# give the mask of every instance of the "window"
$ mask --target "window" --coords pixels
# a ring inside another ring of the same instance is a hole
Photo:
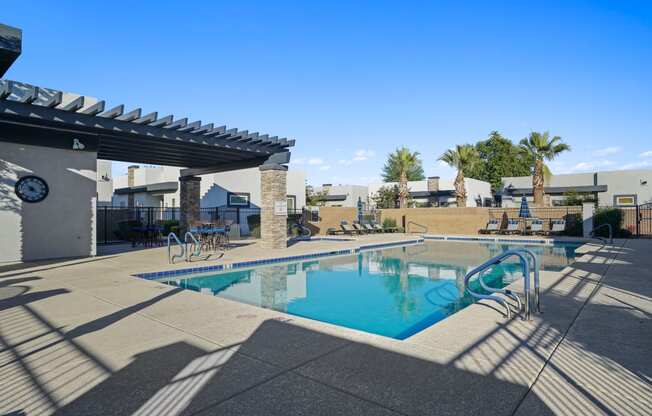
[[[231,207],[250,207],[250,193],[233,193],[229,192],[227,195],[227,205]]]
[[[293,213],[295,211],[296,207],[296,196],[294,195],[287,195],[287,208],[289,213]]]
[[[617,206],[635,206],[637,203],[637,196],[635,195],[615,195],[614,198],[614,205]]]

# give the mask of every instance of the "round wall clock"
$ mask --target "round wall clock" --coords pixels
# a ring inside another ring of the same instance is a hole
[[[35,176],[23,176],[15,183],[15,191],[17,195],[22,201],[30,203],[40,202],[46,198],[49,192],[49,188],[46,182],[42,178]]]

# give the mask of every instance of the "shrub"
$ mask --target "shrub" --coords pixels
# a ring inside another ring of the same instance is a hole
[[[260,232],[260,214],[253,214],[247,216],[247,222],[249,227],[250,235],[255,238],[260,238],[261,233]]]
[[[577,237],[581,237],[583,234],[583,226],[582,219],[580,214],[569,214],[564,216],[564,218],[566,221],[566,229],[564,235]]]
[[[625,238],[631,237],[632,233],[630,230],[622,228],[623,222],[623,215],[621,210],[617,208],[605,208],[603,209],[599,209],[594,216],[594,229],[603,224],[610,224],[613,230],[614,237]],[[596,231],[596,236],[608,237],[608,228],[605,227]]]
[[[383,229],[396,228],[397,224],[396,219],[394,218],[385,218],[383,221],[382,225]]]
[[[163,228],[162,232],[164,236],[168,236],[170,232],[175,232],[176,235],[178,233],[179,225],[179,220],[163,220],[159,222],[159,225]],[[178,231],[174,231],[173,229],[174,228]]]

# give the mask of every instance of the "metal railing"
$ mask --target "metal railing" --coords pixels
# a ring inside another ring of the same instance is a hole
[[[406,226],[406,232],[409,234],[413,232],[410,230],[410,226],[416,226],[421,228],[421,233],[427,233],[428,229],[427,227],[421,224],[416,223],[412,221],[408,221],[407,225]]]
[[[190,231],[187,231],[184,236],[184,242],[186,246],[186,261],[190,262],[193,257],[197,257],[201,256],[201,244]],[[188,237],[190,237],[190,243],[192,244],[193,252],[188,251]]]
[[[531,320],[530,270],[530,260],[532,261],[534,270],[535,302],[537,312],[541,312],[540,301],[540,290],[539,265],[535,255],[532,251],[525,249],[519,249],[517,250],[509,250],[485,262],[467,273],[464,280],[465,290],[472,296],[478,299],[485,299],[492,300],[503,305],[506,310],[506,315],[507,319],[511,319],[511,310],[507,301],[503,298],[494,294],[499,293],[517,301],[519,310],[524,309],[524,320]],[[506,259],[512,257],[519,257],[524,280],[524,292],[525,300],[522,305],[519,296],[508,289],[491,288],[483,280],[484,272],[493,267],[501,263]],[[469,283],[471,278],[478,275],[481,287],[490,294],[479,293],[471,289]]]
[[[603,228],[608,228],[609,236],[608,243],[611,244],[613,243],[613,228],[611,224],[609,223],[603,223],[593,228],[590,234],[591,238],[596,238],[601,240],[605,240],[601,237],[596,237],[595,234],[596,231]]]
[[[177,258],[184,258],[185,256],[186,250],[184,246],[179,239],[175,233],[172,232],[168,234],[167,240],[168,256],[168,260],[170,264],[174,264],[174,260]],[[181,249],[181,253],[179,254],[172,255],[171,252],[171,239],[174,239]]]

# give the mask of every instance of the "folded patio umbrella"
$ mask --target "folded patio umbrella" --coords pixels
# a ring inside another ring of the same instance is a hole
[[[527,199],[524,195],[523,197],[522,195],[521,202],[519,213],[519,217],[522,218],[530,218],[531,216]]]

